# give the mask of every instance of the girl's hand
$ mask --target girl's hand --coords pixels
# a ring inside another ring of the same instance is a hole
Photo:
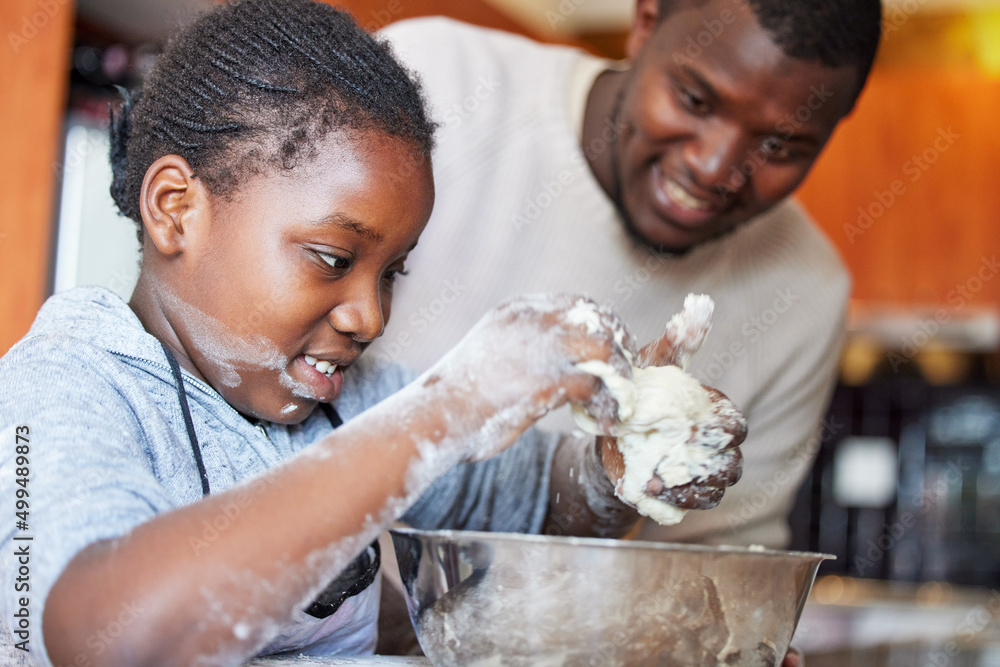
[[[631,377],[629,358],[634,357],[635,348],[630,335],[617,317],[587,298],[563,294],[539,294],[515,298],[487,313],[457,346],[429,372],[424,385],[445,379],[465,408],[486,423],[465,454],[465,460],[477,460],[493,456],[515,440],[524,430],[550,410],[568,401],[582,406],[608,431],[614,423],[618,405],[598,378],[576,368],[575,363],[593,360],[606,361],[625,377]]]
[[[710,422],[699,426],[721,428],[732,436],[731,441],[716,456],[719,462],[716,473],[678,486],[668,487],[658,475],[654,474],[645,487],[645,492],[650,496],[682,509],[709,509],[716,506],[722,499],[725,489],[738,481],[742,472],[742,455],[738,447],[745,440],[747,429],[745,418],[731,401],[718,390],[705,386],[715,407]],[[709,319],[698,317],[674,318],[661,337],[642,348],[638,356],[637,367],[676,365],[684,366],[691,355],[701,344],[708,331]],[[599,444],[605,470],[610,481],[617,487],[625,471],[624,460],[614,437],[599,437]],[[700,428],[692,432],[692,439],[707,429]]]

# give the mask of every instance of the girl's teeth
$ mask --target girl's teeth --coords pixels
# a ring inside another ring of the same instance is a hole
[[[337,365],[331,362],[324,360],[319,360],[316,358],[309,355],[303,355],[306,362],[316,368],[320,372],[330,377],[337,369]]]

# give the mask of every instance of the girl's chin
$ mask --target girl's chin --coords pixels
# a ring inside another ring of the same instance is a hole
[[[223,394],[223,398],[238,412],[250,422],[263,421],[288,425],[298,424],[305,420],[314,410],[318,404],[317,400],[298,397],[290,397],[286,395],[280,398],[261,401],[242,400],[238,397],[231,397]]]
[[[333,402],[343,390],[343,371],[339,369],[329,376],[320,373],[303,361],[297,366],[293,363],[291,371],[282,373],[278,380],[279,387],[274,387],[275,376],[271,374],[259,378],[261,384],[254,388],[251,384],[251,377],[245,374],[240,385],[233,388],[226,387],[220,393],[225,401],[251,421],[259,420],[289,425],[299,424],[309,417],[321,402]]]
[[[318,405],[317,401],[298,398],[294,401],[289,403],[279,410],[277,414],[270,421],[287,425],[293,425],[298,424],[305,420],[315,410]]]

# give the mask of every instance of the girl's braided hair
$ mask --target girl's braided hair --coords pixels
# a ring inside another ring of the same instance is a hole
[[[239,0],[210,10],[170,39],[139,92],[128,95],[117,111],[112,111],[110,156],[113,173],[111,193],[122,215],[141,223],[140,192],[145,173],[154,161],[167,154],[181,155],[215,196],[230,196],[248,177],[275,169],[288,170],[316,155],[319,141],[334,129],[376,130],[404,140],[423,156],[431,154],[434,125],[428,118],[419,87],[395,59],[387,45],[363,31],[347,13],[312,0]]]

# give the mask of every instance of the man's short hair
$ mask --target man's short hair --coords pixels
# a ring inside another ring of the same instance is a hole
[[[855,66],[859,69],[859,92],[873,64],[881,35],[881,0],[731,0],[734,7],[750,6],[760,24],[772,37],[775,44],[788,56],[795,59],[818,62],[828,67]],[[672,13],[683,8],[703,4],[707,0],[659,0],[659,20],[663,20]]]

